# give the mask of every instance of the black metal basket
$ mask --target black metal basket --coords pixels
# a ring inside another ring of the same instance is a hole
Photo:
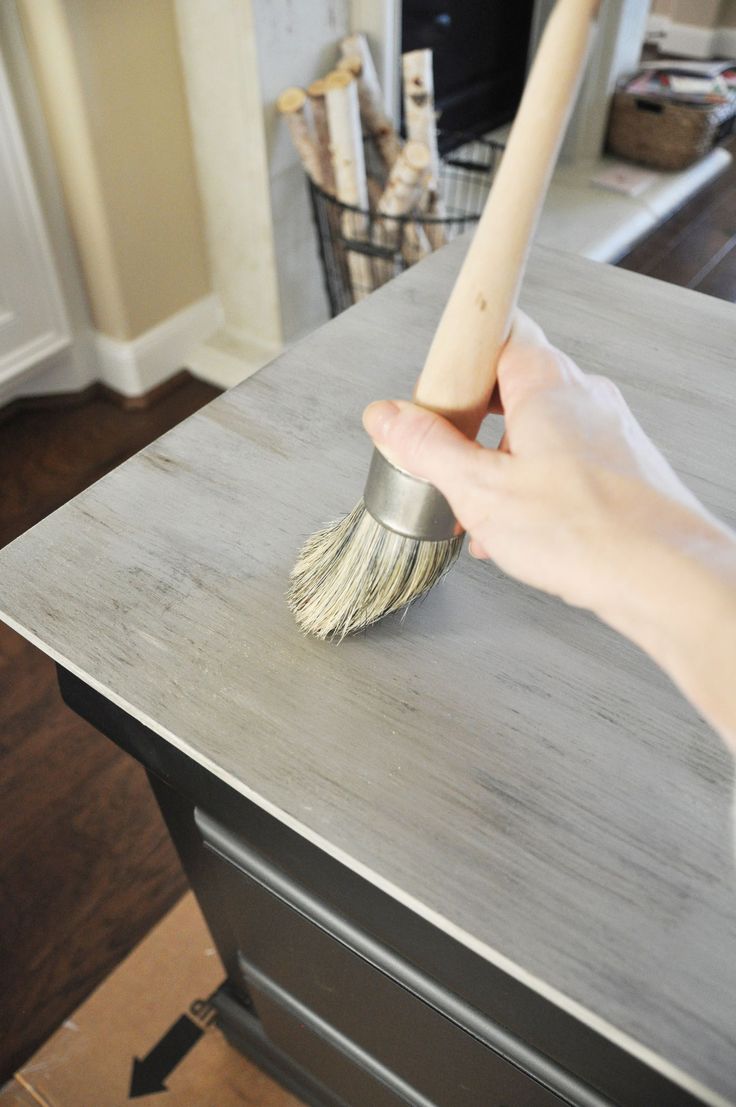
[[[482,211],[503,147],[492,140],[456,136],[442,135],[442,146],[452,145],[450,151],[443,154],[440,165],[440,189],[444,210],[442,219],[418,212],[398,217],[385,216],[341,203],[310,180],[308,182],[322,265],[331,314],[335,316],[404,270],[438,245],[451,240],[477,222]],[[375,168],[376,160],[367,143],[366,162]]]

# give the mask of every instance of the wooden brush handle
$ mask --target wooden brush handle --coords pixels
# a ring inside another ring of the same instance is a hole
[[[485,415],[496,378],[496,363],[509,331],[529,249],[585,63],[591,22],[600,0],[557,0],[546,26],[501,163],[473,239],[437,329],[415,391],[415,402],[444,414],[469,437],[474,439]]]

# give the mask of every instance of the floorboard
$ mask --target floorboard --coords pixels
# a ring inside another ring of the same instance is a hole
[[[707,267],[701,275],[696,286],[699,291],[731,302],[736,303],[736,235],[734,235],[721,252],[721,256],[712,265]]]
[[[658,228],[639,243],[618,263],[620,267],[707,293],[732,302],[736,299],[736,252],[733,248],[736,231],[736,137],[726,143],[735,159],[728,169],[683,206]]]

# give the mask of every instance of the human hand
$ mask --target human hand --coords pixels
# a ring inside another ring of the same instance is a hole
[[[440,415],[405,402],[379,402],[366,408],[363,423],[377,446],[394,464],[440,488],[470,538],[474,556],[492,558],[506,573],[576,605],[586,607],[647,650],[732,743],[736,746],[736,695],[731,691],[736,651],[736,536],[708,512],[685,486],[636,421],[616,386],[604,378],[584,374],[567,355],[552,347],[539,327],[520,312],[498,365],[498,386],[507,429],[499,449],[488,449],[468,440]]]
[[[551,346],[540,327],[520,312],[498,365],[498,388],[507,426],[501,450],[488,449],[468,440],[443,417],[403,401],[371,404],[364,414],[365,428],[390,461],[414,475],[427,479],[442,491],[471,540],[470,551],[477,557],[490,557],[511,576],[606,616],[615,592],[620,590],[621,559],[627,544],[696,517],[706,519],[706,513],[637,423],[616,386],[607,379],[583,373],[568,356]]]

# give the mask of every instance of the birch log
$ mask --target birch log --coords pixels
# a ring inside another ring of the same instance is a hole
[[[421,226],[413,222],[400,222],[401,217],[407,215],[417,206],[426,190],[425,186],[431,158],[430,152],[425,144],[410,140],[405,145],[392,168],[385,188],[377,204],[377,214],[388,217],[377,222],[377,236],[381,244],[395,251],[400,248],[407,264],[414,264],[431,249]],[[395,265],[383,260],[380,274],[383,281],[394,275]]]
[[[305,111],[307,95],[302,88],[291,87],[284,90],[279,96],[276,102],[277,109],[285,118],[294,144],[306,173],[318,186],[323,186],[323,177],[317,145]]]
[[[324,78],[319,78],[308,85],[307,92],[311,107],[315,141],[322,179],[322,189],[331,194],[335,194],[335,182],[331,159],[329,133],[326,114],[325,91],[325,83]]]
[[[400,153],[401,143],[390,119],[385,111],[381,87],[367,40],[363,33],[355,33],[342,40],[341,49],[344,60],[338,64],[347,65],[355,73],[356,59],[361,64],[357,74],[360,109],[366,129],[373,138],[386,166],[389,170]]]
[[[325,98],[332,164],[335,180],[336,197],[342,203],[368,211],[369,205],[357,87],[357,83],[351,74],[344,70],[334,70],[325,77]],[[348,248],[347,257],[354,302],[363,298],[374,288],[370,260],[367,256]],[[348,239],[361,239],[368,232],[368,218],[357,213],[345,211],[341,218],[342,234]]]
[[[430,150],[431,160],[425,213],[428,217],[440,219],[445,218],[445,211],[439,188],[439,158],[437,141],[432,62],[432,51],[427,49],[408,52],[402,55],[402,62],[405,114],[408,139],[425,143]],[[444,228],[440,223],[425,223],[425,230],[434,250],[447,242]]]
[[[429,169],[431,158],[430,151],[424,143],[416,141],[408,141],[390,171],[388,181],[379,201],[378,208],[380,214],[391,216],[403,216],[412,210],[422,193],[425,175]]]

